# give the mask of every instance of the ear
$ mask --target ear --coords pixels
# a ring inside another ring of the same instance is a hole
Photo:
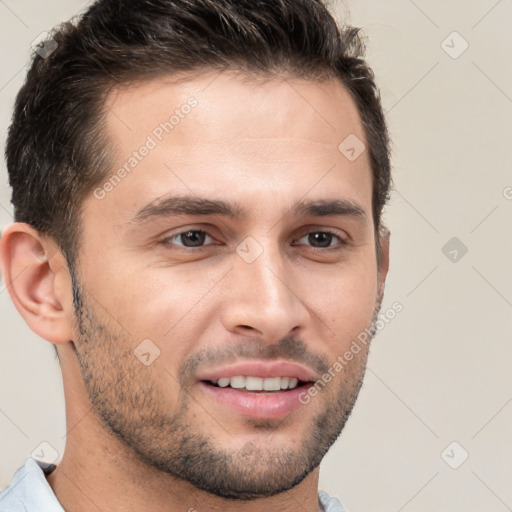
[[[378,298],[380,302],[383,297],[384,293],[384,289],[386,277],[389,269],[389,259],[390,237],[390,232],[386,227],[382,227],[379,231],[380,245],[381,251],[381,255],[377,270],[378,276]]]
[[[73,337],[73,320],[74,316],[71,280],[66,260],[53,241],[44,236],[27,224],[23,223],[13,223],[4,230],[0,242],[0,258],[2,278],[16,308],[32,331],[53,344],[68,343]]]

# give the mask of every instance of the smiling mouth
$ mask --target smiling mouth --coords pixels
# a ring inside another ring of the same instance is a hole
[[[264,392],[279,392],[292,390],[313,383],[301,381],[294,377],[274,377],[264,378],[252,376],[234,376],[232,377],[226,377],[213,380],[204,380],[205,383],[218,388],[230,388],[243,391]]]

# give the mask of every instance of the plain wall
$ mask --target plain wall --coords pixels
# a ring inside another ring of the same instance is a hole
[[[511,344],[512,320],[512,82],[511,37],[512,1],[351,0],[336,4],[337,16],[363,28],[368,37],[368,57],[380,87],[393,141],[394,190],[384,218],[392,233],[390,272],[382,312],[398,301],[404,308],[374,339],[364,386],[345,430],[322,464],[320,488],[336,496],[352,512],[444,511],[497,512],[512,510],[512,411]],[[13,473],[43,440],[63,454],[65,430],[64,403],[60,370],[51,345],[31,332],[13,306],[6,290],[0,285],[1,354],[0,361],[0,488],[7,486]],[[3,146],[15,96],[24,79],[32,39],[80,11],[85,4],[76,0],[17,1],[0,1],[0,130]],[[0,227],[12,222],[7,173],[2,160],[0,179]]]

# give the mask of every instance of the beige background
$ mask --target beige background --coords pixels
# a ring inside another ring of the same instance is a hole
[[[352,24],[364,27],[369,39],[368,58],[377,75],[393,139],[395,188],[385,218],[392,231],[392,262],[383,311],[398,300],[405,309],[375,338],[365,382],[350,422],[322,465],[320,488],[339,497],[350,512],[425,511],[503,512],[512,510],[512,386],[510,367],[512,356],[512,153],[512,80],[511,37],[512,1],[349,0],[336,4],[337,16],[345,18],[348,7]],[[65,429],[61,375],[50,345],[29,331],[0,284],[1,355],[0,360],[0,487],[6,486],[16,468],[45,440],[63,454]],[[18,1],[0,0],[0,130],[3,145],[15,94],[22,84],[31,41],[39,34],[80,11],[85,4],[77,0]],[[0,227],[11,222],[10,193],[2,161],[0,203]],[[441,249],[455,236],[459,245]],[[449,467],[459,465],[467,451],[469,458],[456,469]],[[462,256],[461,242],[469,251]]]

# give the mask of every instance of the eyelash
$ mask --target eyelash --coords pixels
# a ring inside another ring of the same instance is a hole
[[[208,246],[193,246],[189,247],[182,245],[174,244],[169,241],[184,234],[192,232],[197,233],[203,233],[213,239],[213,238],[207,231],[200,229],[189,229],[173,234],[160,241],[164,245],[177,245],[181,249],[186,251],[193,250],[199,250],[204,249]],[[316,247],[310,246],[310,248],[316,251],[326,251],[339,249],[348,244],[340,235],[328,229],[323,229],[321,230],[314,230],[306,233],[298,239],[299,240],[311,234],[316,234],[321,233],[331,235],[339,240],[338,245],[327,247]]]

